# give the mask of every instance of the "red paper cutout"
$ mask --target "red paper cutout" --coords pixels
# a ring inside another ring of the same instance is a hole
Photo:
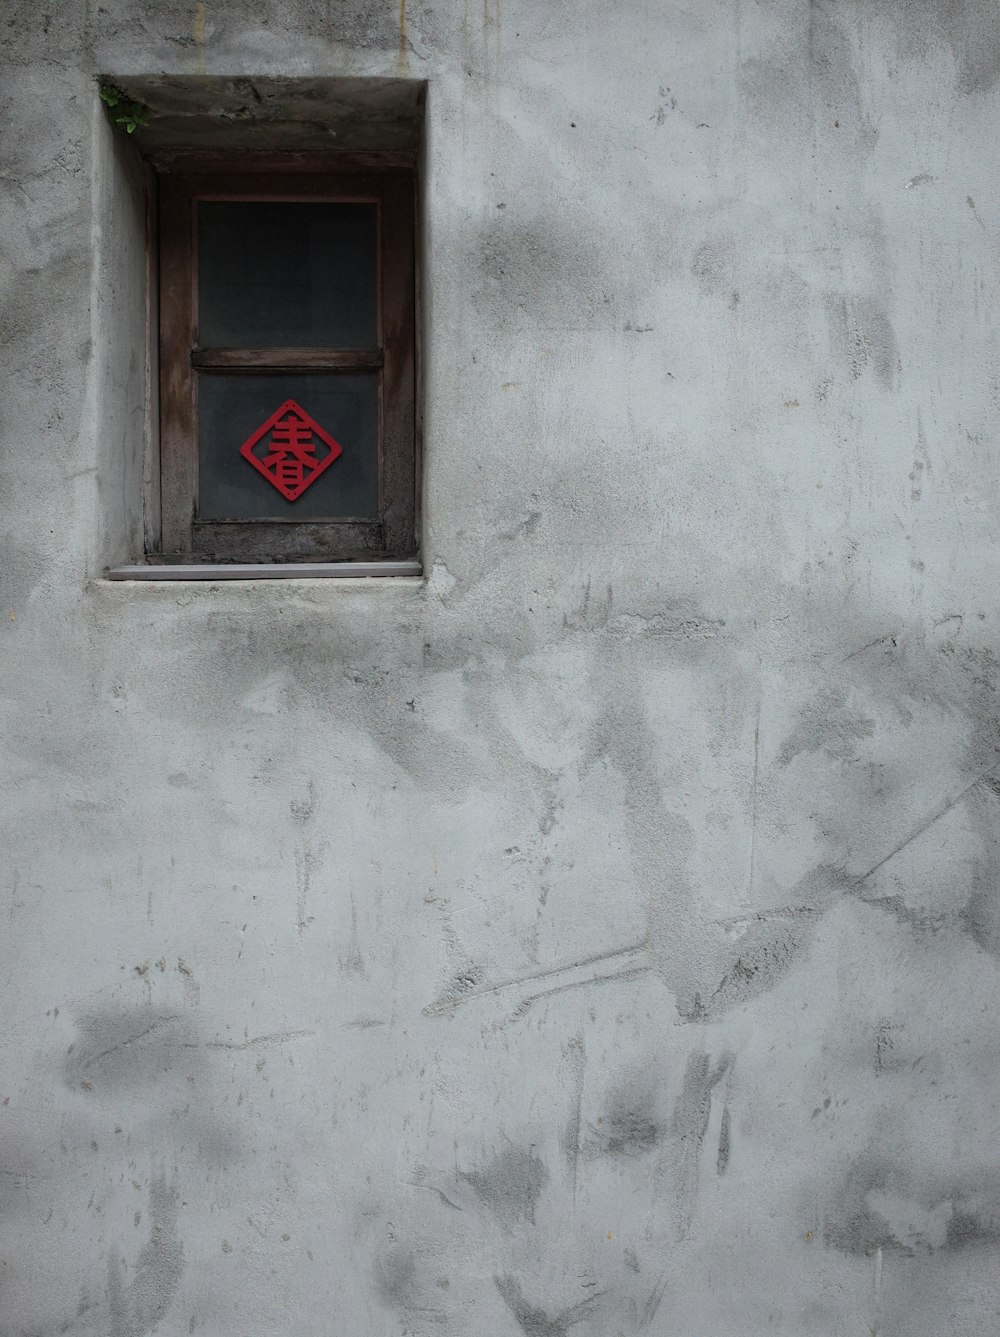
[[[342,447],[308,414],[293,400],[287,400],[240,448],[241,455],[261,473],[290,503],[297,500],[342,453]],[[317,456],[320,446],[326,449],[325,455]],[[263,455],[254,452],[263,443]]]

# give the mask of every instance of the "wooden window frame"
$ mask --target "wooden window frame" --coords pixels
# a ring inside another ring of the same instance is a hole
[[[153,560],[170,563],[233,563],[400,562],[418,556],[418,441],[417,437],[415,172],[411,154],[176,154],[158,172],[160,499],[161,543]],[[366,349],[206,349],[199,346],[197,324],[197,205],[200,200],[364,202],[377,205],[377,346]],[[202,521],[198,519],[198,378],[214,370],[241,373],[377,371],[378,514],[376,519],[293,520],[289,519]]]

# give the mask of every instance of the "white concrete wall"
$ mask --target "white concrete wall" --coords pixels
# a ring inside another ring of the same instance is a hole
[[[503,1337],[983,1336],[998,1329],[1000,796],[996,275],[999,24],[991,0],[707,0],[607,2],[327,0],[8,4],[1,23],[2,678],[4,805],[0,1067],[0,1331],[4,1336]],[[425,584],[108,585],[101,569],[138,530],[134,501],[141,417],[128,408],[136,338],[107,315],[134,306],[142,258],[129,255],[125,168],[109,214],[109,131],[93,93],[95,74],[395,75],[428,80]]]

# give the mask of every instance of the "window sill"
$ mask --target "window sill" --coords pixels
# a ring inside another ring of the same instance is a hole
[[[246,581],[289,579],[345,579],[419,577],[423,574],[420,561],[384,561],[379,562],[282,563],[260,564],[140,564],[111,567],[106,576],[111,581]]]

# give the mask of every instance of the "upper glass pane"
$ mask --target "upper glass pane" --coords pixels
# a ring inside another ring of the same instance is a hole
[[[377,205],[372,204],[293,202],[201,201],[198,206],[198,288],[199,342],[201,347],[277,348],[286,347],[373,348],[377,341],[376,304]]]

